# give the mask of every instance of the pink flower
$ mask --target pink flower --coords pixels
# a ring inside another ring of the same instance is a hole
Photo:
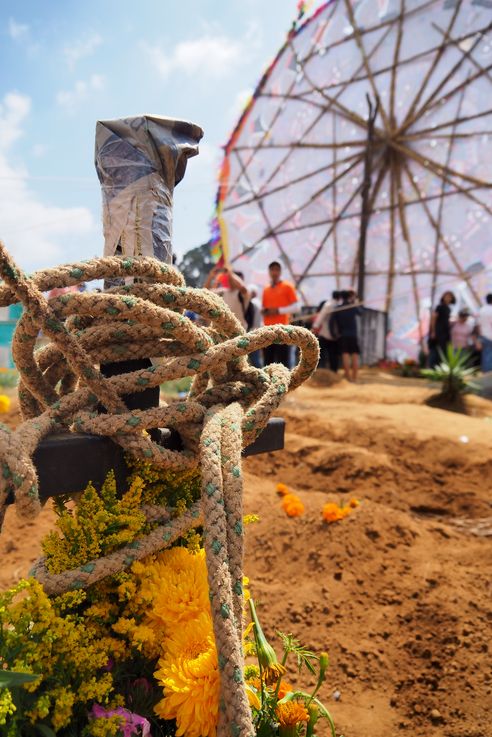
[[[90,716],[94,719],[99,718],[110,718],[116,716],[122,717],[123,721],[121,726],[123,737],[131,737],[136,734],[139,737],[152,737],[150,730],[150,724],[147,719],[126,709],[119,707],[113,710],[109,711],[100,705],[94,704],[92,708]]]

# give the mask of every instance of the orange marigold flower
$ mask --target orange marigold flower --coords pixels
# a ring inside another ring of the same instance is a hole
[[[360,505],[360,501],[358,499],[354,498],[351,498],[349,502],[349,507],[354,508],[358,507]]]
[[[283,483],[278,483],[276,489],[278,494],[283,496],[287,494],[289,494],[289,488]]]
[[[322,511],[322,515],[324,520],[329,523],[338,521],[344,518],[348,514],[335,503],[331,502],[327,502],[323,507]]]
[[[300,499],[296,495],[292,494],[286,494],[283,498],[281,503],[284,510],[288,516],[292,517],[301,516],[305,512],[304,506]]]
[[[293,687],[289,684],[286,682],[282,680],[279,687],[277,697],[278,695],[278,700],[280,700],[284,698],[287,694],[288,693],[293,691]]]
[[[262,690],[261,689],[261,681],[259,677],[253,677],[246,680],[246,683],[254,688],[258,691]]]
[[[277,700],[281,700],[290,692],[294,690],[292,686],[286,682],[287,681],[282,680],[279,686],[277,696]],[[259,693],[261,689],[261,683],[260,678],[254,677],[247,680],[246,683],[252,687]],[[269,692],[274,692],[276,688],[276,682],[269,687]]]
[[[309,719],[309,715],[304,705],[297,702],[292,702],[278,704],[276,710],[276,715],[281,727],[293,726],[305,721],[306,723]]]

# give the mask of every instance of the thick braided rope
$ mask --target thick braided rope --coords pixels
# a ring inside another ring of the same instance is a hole
[[[241,445],[239,432],[242,413],[242,408],[237,404],[232,404],[225,408],[215,407],[208,412],[205,421],[202,446],[203,511],[206,522],[204,543],[206,552],[211,605],[221,682],[218,734],[229,734],[253,735],[254,731],[245,689],[237,687],[243,683],[242,632],[243,589],[242,574],[243,545],[242,512]]]
[[[176,470],[201,466],[202,500],[181,516],[164,507],[147,510],[149,520],[161,522],[149,534],[109,555],[60,574],[51,574],[42,559],[33,570],[50,595],[88,586],[171,544],[188,530],[203,523],[214,629],[221,673],[221,705],[218,736],[252,737],[253,731],[250,712],[242,681],[242,559],[243,551],[241,450],[258,436],[286,392],[298,386],[313,372],[318,360],[318,343],[308,330],[290,326],[271,326],[246,334],[220,298],[208,291],[185,288],[178,271],[153,259],[106,258],[59,267],[26,277],[15,265],[0,242],[0,273],[7,285],[0,288],[0,307],[20,300],[26,308],[14,336],[13,351],[21,377],[19,395],[24,421],[14,433],[0,424],[0,524],[9,492],[14,492],[18,514],[35,517],[40,507],[32,455],[41,439],[50,433],[69,430],[109,436],[127,451],[160,467]],[[183,376],[195,377],[187,400],[178,400],[144,411],[127,411],[120,396],[150,388]],[[301,360],[292,372],[277,364],[260,371],[247,364],[246,355],[276,342],[299,346]],[[48,301],[41,292],[108,277],[136,277],[143,282],[116,287],[104,294],[69,293]],[[150,356],[158,360],[150,368],[107,378],[100,373],[97,364]],[[168,427],[178,431],[183,441],[183,451],[166,450],[151,440],[145,430],[155,427]],[[207,320],[206,327],[199,327],[182,315],[184,310],[192,310]],[[50,341],[44,348],[34,350],[40,329]],[[98,405],[103,405],[108,413],[98,413]]]

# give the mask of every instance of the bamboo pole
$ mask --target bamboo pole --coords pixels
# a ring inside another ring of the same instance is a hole
[[[372,169],[374,145],[374,126],[379,110],[379,104],[377,99],[374,106],[368,94],[366,97],[368,108],[367,131],[367,141],[364,159],[364,165],[363,184],[361,192],[362,204],[361,209],[360,232],[358,248],[358,297],[363,302],[365,289],[365,269],[367,233],[371,212],[369,208],[369,196],[371,185]]]
[[[414,115],[421,98],[433,73],[435,70],[446,48],[446,44],[444,42],[439,46],[419,88],[398,131],[399,136],[403,130],[409,127],[414,120]],[[461,0],[459,0],[459,5],[456,6],[449,22],[446,36],[451,32],[453,27],[461,5]]]
[[[469,275],[462,268],[456,256],[445,239],[441,236],[441,241],[450,258],[457,270],[457,275],[461,280],[466,282],[471,292],[477,301],[477,304],[480,304],[480,299],[474,288],[470,281]],[[419,195],[420,191],[417,185],[413,180],[412,174],[408,167],[408,163],[403,159],[403,167],[410,184]],[[437,230],[437,224],[425,201],[421,200],[421,204],[431,225],[433,230]],[[432,271],[424,273],[433,273],[433,269]]]
[[[344,0],[346,9],[351,25],[354,30],[354,38],[361,54],[366,72],[369,78],[369,82],[376,104],[379,108],[379,110],[384,126],[385,131],[389,133],[391,129],[390,123],[387,114],[382,105],[377,87],[370,66],[362,39],[361,31],[357,25],[352,5],[351,0]]]
[[[306,207],[317,199],[319,195],[330,189],[334,182],[337,181],[350,172],[355,166],[361,162],[363,158],[363,154],[361,154],[356,161],[355,161],[347,168],[342,172],[338,174],[327,184],[322,187],[313,194],[303,203],[298,206],[296,210],[300,210],[305,207]],[[278,232],[278,230],[282,225],[290,220],[293,214],[294,213],[290,213],[267,232],[251,246],[242,253],[246,253],[256,247],[265,237],[269,237]],[[258,203],[262,202],[262,198],[258,197],[256,201]]]
[[[414,262],[413,248],[406,213],[406,204],[403,193],[401,162],[398,157],[395,162],[396,166],[396,184],[398,204],[399,216],[403,237],[407,246],[407,250],[409,266],[413,268]],[[422,350],[424,346],[424,338],[422,332],[420,309],[420,304],[417,277],[416,273],[412,273],[411,276],[414,302],[418,325],[419,341]]]
[[[335,269],[338,273],[339,267],[338,240],[337,225],[337,221],[334,225],[333,234],[333,258],[335,265]],[[333,213],[337,213],[337,183],[336,180],[332,188],[332,201]],[[337,117],[333,115],[332,120],[332,132],[333,140],[336,141],[337,135],[336,129]],[[337,149],[333,148],[333,161],[335,168],[335,174],[337,171]],[[336,282],[337,289],[340,289],[340,280],[337,275]]]
[[[263,202],[261,198],[258,198],[257,202],[259,210],[267,227],[271,234],[263,237],[270,237],[274,240],[291,276],[291,277],[295,282],[295,277],[290,258],[283,248],[283,247],[277,235],[273,231],[272,226],[265,210]],[[240,165],[243,169],[243,175],[252,188],[252,184],[239,156],[237,156]],[[299,290],[304,301],[306,301],[301,289]]]
[[[432,283],[431,288],[431,311],[435,300],[435,296],[437,281],[439,254],[439,245],[441,237],[442,216],[444,204],[442,196],[440,197],[438,208],[437,225],[434,252],[434,266]],[[456,129],[456,122],[452,129],[446,156],[446,165],[448,166],[451,159],[452,150],[454,141],[454,133]],[[459,118],[463,102],[465,91],[464,87],[459,99],[457,114]],[[441,179],[441,196],[443,193],[445,185],[445,181]]]
[[[301,182],[309,179],[314,176],[332,169],[336,170],[336,164],[332,163],[319,168],[285,183],[265,192],[260,190],[256,196],[246,200],[241,200],[240,202],[229,205],[223,208],[223,212],[230,212],[230,211],[254,202],[259,196],[266,197],[270,196]],[[339,163],[347,163],[352,161],[360,155],[358,154],[352,154],[339,161]],[[237,154],[238,150],[235,149],[234,153]]]

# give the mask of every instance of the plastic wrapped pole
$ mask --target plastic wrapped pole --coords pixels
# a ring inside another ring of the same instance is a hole
[[[198,154],[198,144],[203,135],[203,130],[193,123],[151,115],[143,115],[134,117],[96,122],[95,164],[102,190],[103,206],[104,256],[151,256],[168,263],[172,263],[172,213],[174,188],[184,176],[188,158]],[[136,394],[122,396],[128,409],[146,409],[159,404],[159,386]],[[150,358],[101,365],[101,372],[107,377],[148,367],[152,364]],[[105,281],[105,289],[121,285],[125,280],[114,279]]]
[[[198,154],[198,143],[204,133],[200,127],[190,122],[150,115],[143,115],[134,117],[96,122],[95,165],[102,189],[103,203],[104,255],[151,256],[168,263],[172,262],[172,212],[174,187],[184,176],[188,158]]]

